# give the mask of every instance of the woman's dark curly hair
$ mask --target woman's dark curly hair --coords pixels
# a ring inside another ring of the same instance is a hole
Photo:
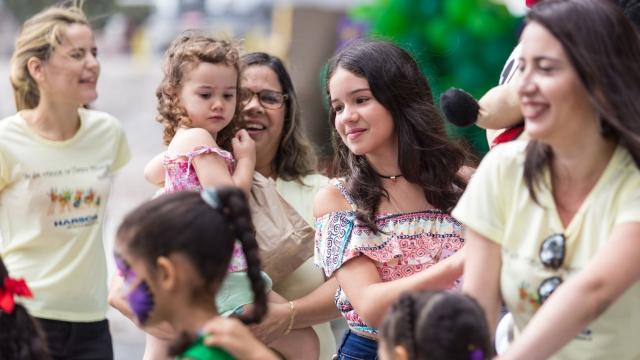
[[[450,360],[491,359],[493,354],[490,331],[482,307],[471,296],[445,291],[425,291],[413,293],[405,293],[392,305],[387,314],[380,329],[382,337],[389,348],[400,346],[406,349],[409,359],[420,360]]]
[[[236,93],[240,88],[240,78],[241,68],[238,48],[230,42],[223,40],[217,40],[190,29],[184,32],[173,41],[165,53],[163,67],[164,77],[156,91],[158,115],[155,119],[164,125],[163,139],[165,144],[169,144],[180,126],[189,126],[191,122],[184,107],[180,104],[179,95],[185,74],[201,63],[222,64],[235,68],[237,74]],[[239,96],[236,95],[236,107],[231,123],[219,132],[216,141],[218,145],[227,150],[231,150],[230,145],[231,139],[240,125],[240,105]]]
[[[17,303],[11,313],[6,313],[0,309],[0,355],[3,360],[46,360],[50,359],[49,353],[45,337],[37,321],[29,314],[24,306]],[[0,257],[0,289],[3,289],[4,281],[9,275],[4,263]]]
[[[280,58],[262,52],[256,52],[243,55],[241,59],[244,67],[259,66],[267,66],[276,74],[283,93],[288,95],[285,101],[285,113],[282,137],[274,161],[273,168],[277,176],[287,181],[300,181],[303,176],[314,173],[316,168],[316,159],[313,147],[304,134],[302,126],[302,118],[296,93],[290,76]]]
[[[326,87],[327,93],[330,99],[329,83],[336,70],[341,68],[367,80],[373,96],[392,115],[395,131],[398,141],[398,162],[402,174],[407,181],[421,186],[428,202],[435,207],[446,212],[450,212],[466,187],[466,181],[458,172],[469,158],[467,152],[459,145],[448,139],[442,118],[433,101],[431,90],[425,77],[409,53],[392,43],[378,40],[360,39],[350,44],[329,60]],[[356,217],[373,231],[377,232],[374,219],[383,196],[388,198],[388,194],[382,186],[381,180],[364,155],[354,155],[341,140],[334,127],[336,112],[331,109],[329,119],[336,155],[334,162],[335,175],[347,177],[347,187],[357,206]]]

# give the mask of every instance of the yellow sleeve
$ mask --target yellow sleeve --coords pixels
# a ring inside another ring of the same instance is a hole
[[[506,183],[515,176],[509,172],[523,171],[516,166],[516,162],[514,148],[520,148],[514,143],[499,146],[487,154],[472,177],[464,193],[451,214],[466,227],[499,244],[503,244],[503,235],[508,212],[506,208],[507,200],[510,196],[509,189],[513,189],[512,185]]]
[[[110,170],[111,174],[115,172],[124,166],[129,160],[131,156],[127,139],[123,129],[120,123],[116,121],[116,125],[115,144],[116,151],[114,160]]]
[[[10,181],[10,171],[9,166],[5,158],[4,154],[0,151],[0,190],[4,189],[4,188]]]
[[[617,195],[618,200],[619,198],[618,212],[615,219],[615,225],[632,222],[640,222],[640,172],[634,163],[633,174],[628,181],[625,182],[625,185]]]

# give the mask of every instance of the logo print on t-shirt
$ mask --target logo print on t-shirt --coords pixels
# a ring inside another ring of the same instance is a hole
[[[95,193],[93,189],[84,190],[82,189],[77,189],[73,191],[69,189],[64,189],[60,191],[52,187],[48,194],[50,201],[48,211],[48,215],[52,215],[75,212],[80,210],[84,210],[94,208],[99,208],[101,203],[101,197]]]
[[[523,282],[518,288],[518,296],[519,300],[516,307],[516,311],[524,313],[531,311],[535,312],[539,309],[540,303],[538,297],[535,293],[528,291],[529,286]]]

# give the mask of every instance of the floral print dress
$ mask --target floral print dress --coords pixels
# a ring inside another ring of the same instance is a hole
[[[457,252],[464,244],[462,225],[450,215],[440,210],[428,210],[416,212],[391,214],[378,214],[376,218],[377,234],[373,233],[367,226],[356,221],[355,204],[342,181],[334,178],[331,183],[338,188],[351,206],[352,210],[331,212],[317,219],[315,242],[315,263],[323,269],[328,278],[345,263],[358,256],[366,256],[374,262],[381,279],[385,282],[403,278],[424,270]],[[377,334],[377,329],[364,323],[351,304],[342,288],[338,288],[335,297],[336,305],[346,320],[350,329],[362,333]]]

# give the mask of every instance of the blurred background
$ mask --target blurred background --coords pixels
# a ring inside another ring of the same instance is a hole
[[[239,39],[245,51],[264,51],[284,58],[291,73],[301,104],[305,128],[322,158],[328,159],[331,155],[322,69],[327,60],[336,50],[352,39],[365,36],[377,36],[396,42],[415,56],[432,87],[435,100],[446,89],[453,86],[465,89],[478,98],[496,83],[504,62],[516,43],[524,11],[524,0],[86,0],[84,7],[96,32],[102,70],[98,88],[99,97],[93,107],[110,113],[122,120],[133,155],[130,163],[115,177],[105,228],[105,245],[112,275],[113,271],[111,252],[115,228],[128,211],[153,195],[155,189],[142,179],[142,170],[147,161],[163,149],[161,126],[155,122],[156,109],[155,90],[162,77],[160,65],[162,55],[169,42],[182,30],[194,28],[204,29],[216,36]],[[9,60],[20,25],[24,20],[44,8],[59,2],[52,0],[0,0],[0,119],[15,112],[9,77]],[[114,310],[108,314],[111,323],[116,359],[138,359],[142,357],[144,337],[130,322]],[[474,127],[462,128],[447,125],[450,136],[466,141],[481,157],[487,150],[485,131]]]

